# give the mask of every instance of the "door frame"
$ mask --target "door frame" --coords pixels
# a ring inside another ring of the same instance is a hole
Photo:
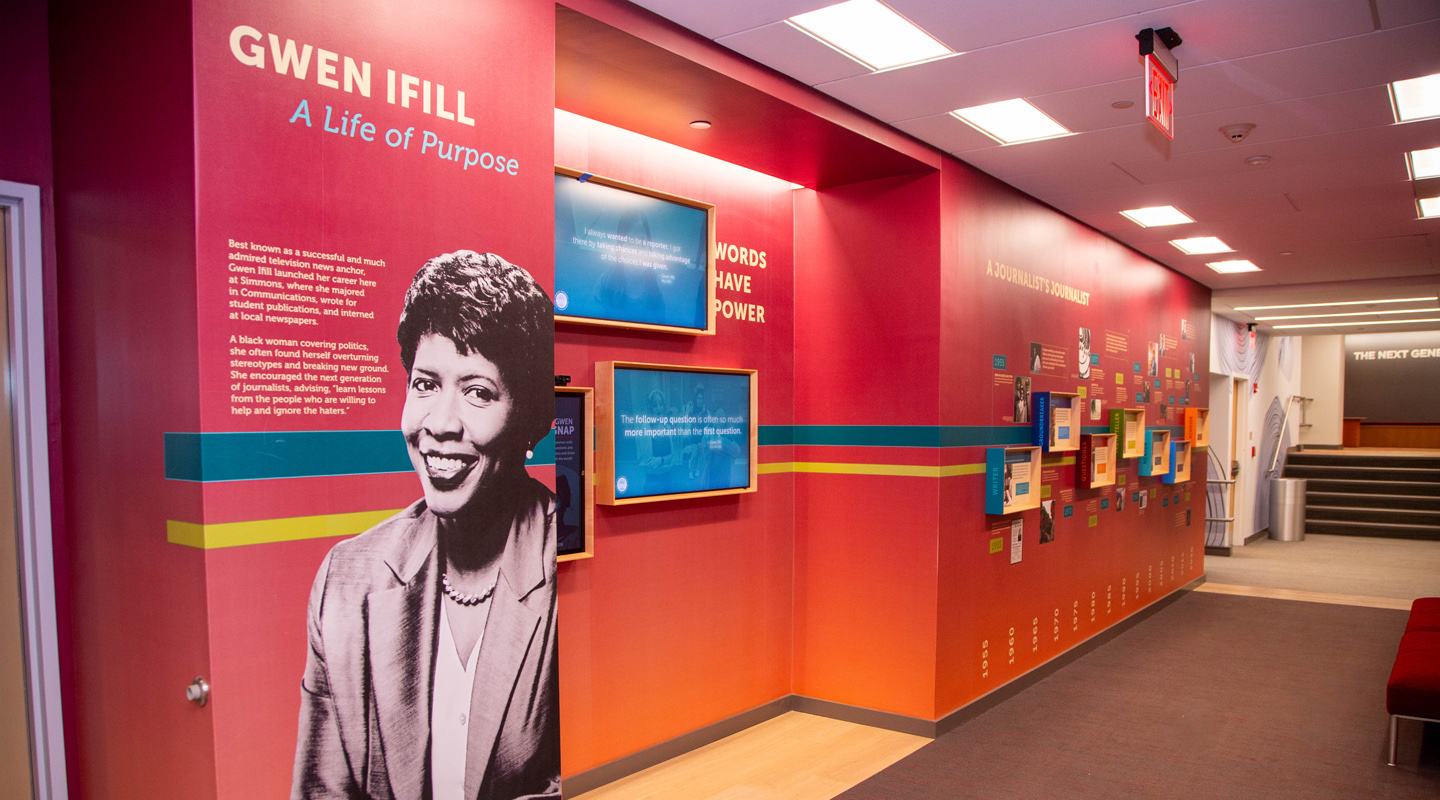
[[[8,285],[10,321],[9,339],[13,390],[11,423],[15,450],[16,525],[19,542],[21,600],[25,638],[26,675],[30,714],[32,773],[37,800],[68,800],[59,655],[49,462],[49,446],[46,389],[41,204],[40,187],[0,180],[0,206],[8,210]]]

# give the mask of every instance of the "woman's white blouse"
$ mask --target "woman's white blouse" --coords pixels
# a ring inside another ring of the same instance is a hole
[[[431,710],[431,779],[433,800],[464,800],[469,717],[477,663],[483,636],[484,619],[481,623],[482,635],[478,638],[471,653],[462,665],[449,623],[445,600],[442,596]],[[489,600],[480,604],[479,608],[488,619]]]

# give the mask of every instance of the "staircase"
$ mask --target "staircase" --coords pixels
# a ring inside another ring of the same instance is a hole
[[[1293,451],[1287,454],[1283,477],[1307,479],[1306,533],[1440,540],[1440,457],[1399,455],[1349,454],[1343,451]]]

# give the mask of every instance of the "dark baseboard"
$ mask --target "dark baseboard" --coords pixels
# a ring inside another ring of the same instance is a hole
[[[798,695],[791,695],[791,710],[868,726],[931,738],[936,736],[936,722],[890,712],[881,711]]]
[[[786,695],[751,709],[569,777],[562,780],[562,795],[567,798],[579,795],[669,760],[781,715],[790,710],[792,697]]]
[[[1250,544],[1257,540],[1269,535],[1268,527],[1256,532],[1245,538],[1245,544]]]
[[[1232,556],[1233,548],[1226,546],[1212,546],[1206,545],[1204,549],[1204,554],[1208,555],[1226,557]]]
[[[1308,443],[1303,445],[1304,450],[1340,450],[1344,449],[1344,445],[1340,444],[1312,444]]]
[[[792,710],[893,731],[933,738],[943,735],[1000,704],[1147,619],[1206,581],[1202,576],[1032,670],[938,720],[933,721],[798,695],[788,695],[564,779],[562,783],[562,796],[571,797],[587,792],[717,741]]]
[[[1205,582],[1206,578],[1202,575],[1103,631],[1074,646],[1037,667],[943,717],[935,723],[937,736],[945,734],[1003,703],[1149,618]]]

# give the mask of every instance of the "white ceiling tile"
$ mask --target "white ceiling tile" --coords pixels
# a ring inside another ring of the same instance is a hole
[[[1382,28],[1397,27],[1440,18],[1440,4],[1432,0],[1375,0],[1375,4]]]
[[[633,0],[639,5],[689,29],[713,39],[775,22],[837,3],[840,0],[728,0],[722,3],[703,3],[692,0]]]
[[[761,63],[809,85],[870,73],[869,69],[784,22],[779,22],[720,38],[717,42]]]
[[[1031,38],[1068,29],[1112,20],[1183,3],[1188,0],[1090,0],[1086,2],[1069,2],[1065,0],[1043,0],[1029,4],[1024,13],[1017,13],[1016,5],[1008,3],[968,3],[960,5],[950,0],[887,0],[893,8],[954,49],[968,51]]]

